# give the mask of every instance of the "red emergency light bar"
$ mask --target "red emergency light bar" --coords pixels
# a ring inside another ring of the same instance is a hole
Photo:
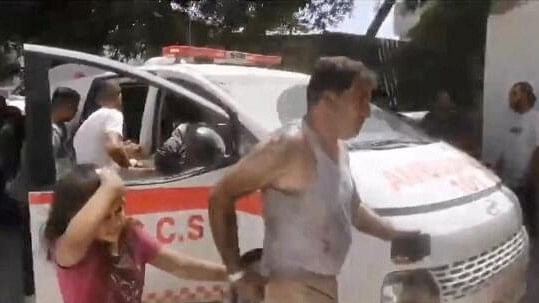
[[[219,49],[176,45],[174,46],[168,46],[163,48],[162,52],[163,56],[168,57],[182,58],[205,59],[211,60],[215,63],[227,64],[250,65],[258,65],[265,66],[280,65],[282,61],[281,56],[273,56],[234,51],[230,51]]]
[[[192,57],[212,59],[224,59],[226,55],[225,54],[225,50],[197,47],[176,45],[174,46],[168,46],[163,48],[162,52],[163,56],[182,57]]]

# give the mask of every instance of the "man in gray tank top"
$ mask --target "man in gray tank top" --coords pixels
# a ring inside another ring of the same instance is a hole
[[[338,302],[337,278],[349,249],[351,238],[350,226],[378,238],[389,241],[411,233],[397,230],[362,204],[351,176],[346,147],[342,141],[356,136],[370,113],[370,104],[372,92],[376,85],[375,75],[360,62],[343,57],[325,57],[317,62],[307,88],[308,112],[302,121],[285,126],[274,134],[267,142],[260,144],[225,176],[216,187],[210,199],[209,215],[213,235],[218,249],[229,273],[229,278],[240,298],[255,299],[265,286],[265,303]],[[242,267],[238,245],[237,221],[234,204],[238,199],[257,190],[262,191],[265,234],[260,275]]]

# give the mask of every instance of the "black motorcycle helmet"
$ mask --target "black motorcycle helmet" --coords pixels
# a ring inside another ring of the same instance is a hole
[[[203,123],[184,123],[175,128],[171,135],[157,151],[155,157],[155,164],[157,169],[164,174],[176,174],[192,168],[203,167],[216,167],[223,163],[226,158],[226,146],[224,141],[218,133],[210,127]]]
[[[204,166],[221,163],[226,153],[226,146],[223,139],[221,137],[216,131],[211,128],[200,123],[195,124],[189,124],[186,129],[183,135],[184,141],[186,148],[186,161],[194,164],[200,166]]]

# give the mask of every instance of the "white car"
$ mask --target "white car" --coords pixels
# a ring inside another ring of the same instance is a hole
[[[210,232],[207,214],[207,200],[210,189],[236,161],[258,142],[265,139],[283,124],[301,117],[306,112],[306,87],[309,75],[257,67],[166,62],[135,67],[92,55],[61,49],[35,45],[25,45],[28,131],[28,164],[33,187],[43,189],[30,195],[31,215],[37,303],[60,302],[53,268],[46,260],[39,241],[39,233],[51,201],[50,186],[54,181],[54,167],[50,144],[50,130],[47,70],[53,61],[91,65],[109,72],[72,82],[74,88],[84,90],[79,119],[83,119],[96,107],[93,81],[104,79],[120,82],[124,99],[125,137],[141,144],[149,155],[169,136],[173,121],[184,119],[182,111],[198,111],[201,119],[216,130],[226,142],[228,161],[170,175],[163,175],[157,172],[127,172],[124,176],[128,181],[127,212],[142,221],[149,232],[165,245],[205,258],[218,261],[219,257]],[[487,169],[464,153],[443,142],[433,141],[392,114],[373,106],[372,113],[358,137],[349,142],[352,171],[363,202],[398,227],[424,231],[431,236],[430,255],[415,264],[397,265],[391,261],[391,244],[354,231],[352,247],[339,279],[339,301],[344,303],[439,302],[467,303],[518,302],[525,291],[529,244],[517,198]],[[177,280],[150,268],[147,273],[143,302],[200,302],[221,300],[226,292],[226,285]],[[244,252],[262,245],[264,225],[261,215],[260,194],[254,194],[238,203],[240,248]]]

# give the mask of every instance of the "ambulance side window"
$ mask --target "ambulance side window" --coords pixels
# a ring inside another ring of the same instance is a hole
[[[142,116],[144,111],[148,89],[148,85],[134,82],[120,84],[122,91],[124,121],[124,139],[133,141],[134,142],[139,142],[142,122]]]
[[[240,135],[238,147],[238,153],[240,157],[242,157],[248,154],[254,147],[258,142],[258,140],[245,126],[241,125],[240,130]]]
[[[226,155],[231,153],[232,142],[231,129],[228,117],[205,107],[190,99],[161,89],[158,95],[158,105],[157,122],[154,128],[154,136],[156,144],[156,150],[154,156],[154,160],[156,171],[165,176],[178,176],[194,172],[198,174],[225,166]],[[194,86],[181,83],[182,86],[189,89],[194,93],[216,104],[219,100],[213,95]],[[210,135],[202,137],[192,130],[202,127]]]
[[[238,147],[238,152],[241,157],[245,155],[259,142],[256,138],[244,125],[240,125],[239,128],[240,135]],[[218,98],[208,91],[202,87],[198,85],[182,79],[167,79],[173,82],[177,83],[197,94],[216,104],[220,103]],[[232,153],[232,140],[224,140],[227,145],[227,149],[228,153]],[[227,135],[226,132],[230,129],[230,125],[228,123],[221,123],[221,126],[226,128],[222,135]]]
[[[113,81],[119,84],[122,92],[124,123],[124,140],[130,140],[134,142],[139,142],[140,132],[142,124],[142,116],[144,111],[148,89],[148,85],[142,82],[133,80],[129,78],[120,78],[114,77],[106,81]],[[81,116],[80,124],[99,108],[96,98],[97,93],[95,82],[104,80],[101,78],[97,78],[92,84],[88,92]]]

